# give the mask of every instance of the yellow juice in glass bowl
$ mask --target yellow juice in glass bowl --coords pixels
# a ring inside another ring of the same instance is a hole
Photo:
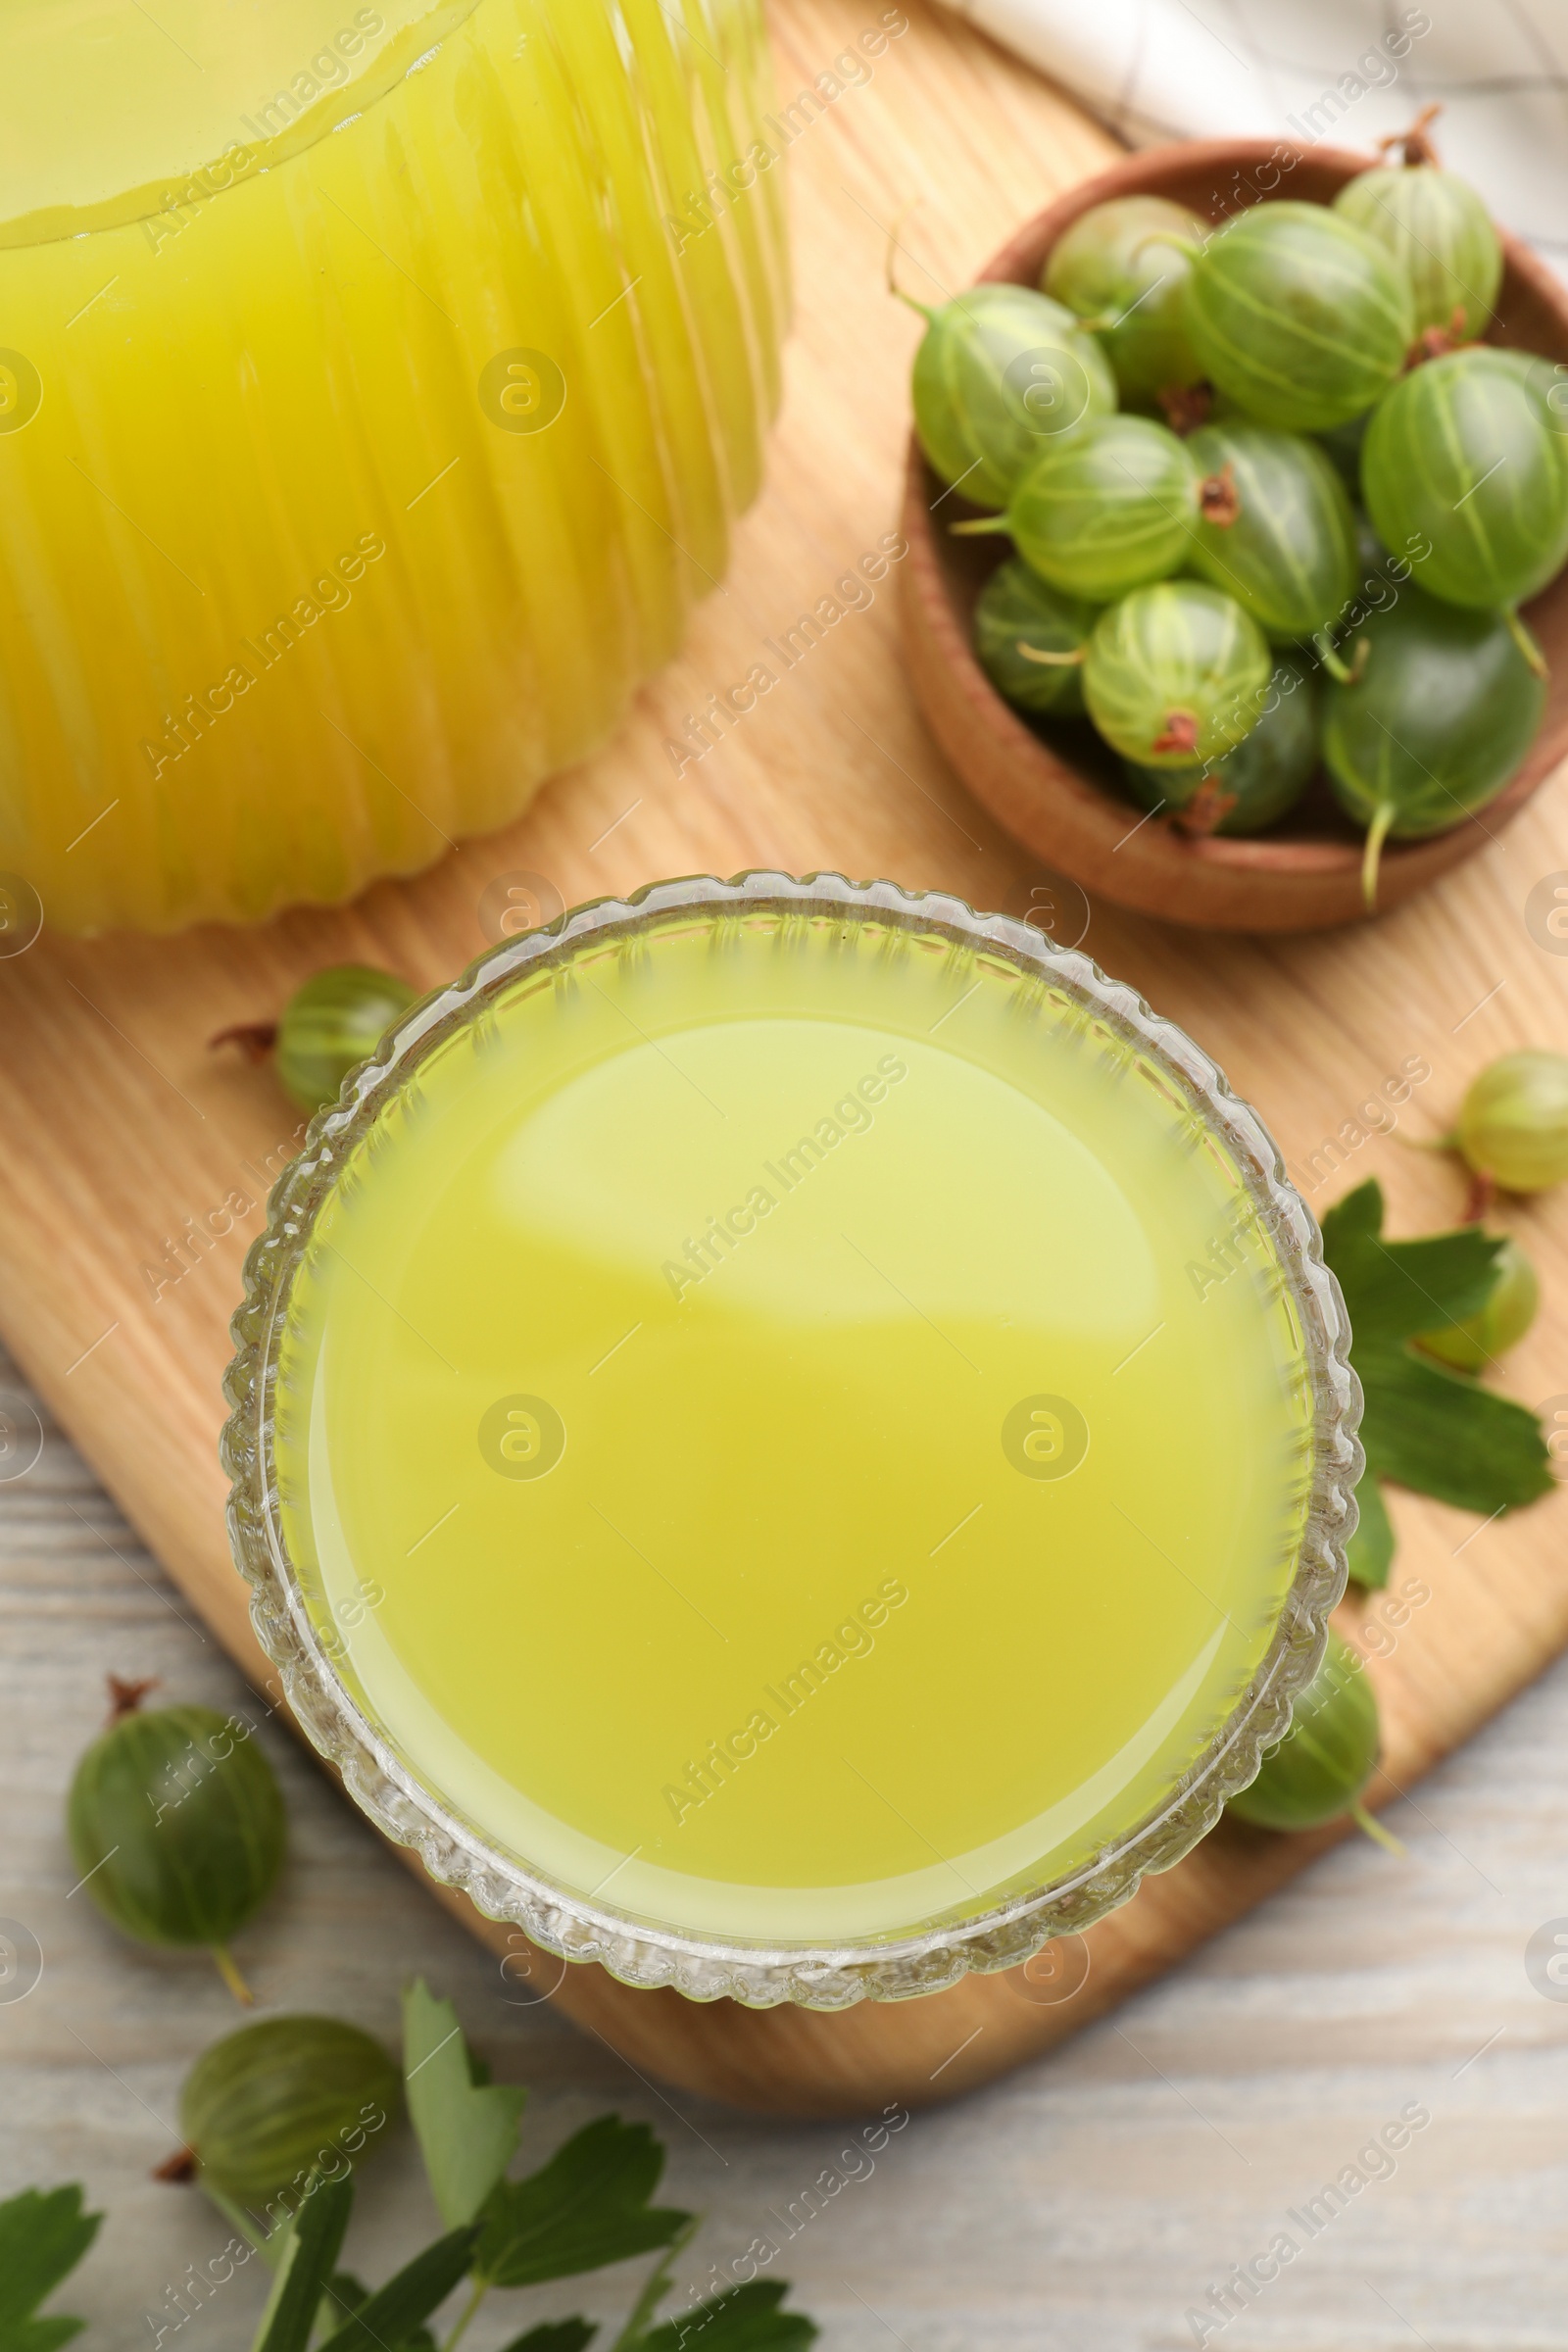
[[[0,859],[63,929],[261,916],[290,900],[334,900],[514,815],[545,774],[592,747],[679,642],[690,606],[724,570],[731,519],[757,490],[785,305],[781,161],[760,124],[769,86],[759,0],[713,0],[690,28],[662,0],[171,0],[154,13],[122,0],[76,8],[21,0],[8,11],[0,149]]]
[[[240,1560],[258,1582],[257,1621],[309,1726],[378,1819],[534,1937],[642,1983],[830,2004],[1018,1960],[1063,1925],[1081,1925],[1190,1845],[1274,1735],[1339,1588],[1356,1461],[1342,1308],[1265,1137],[1179,1032],[1022,926],[891,890],[753,875],[736,884],[662,885],[634,906],[591,908],[494,956],[407,1026],[393,1060],[319,1123],[252,1260],[229,1439]]]

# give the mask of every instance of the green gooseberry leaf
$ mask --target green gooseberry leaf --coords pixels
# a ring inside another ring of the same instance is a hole
[[[1467,1319],[1486,1305],[1497,1279],[1496,1260],[1504,1242],[1472,1226],[1401,1243],[1383,1240],[1384,1197],[1375,1178],[1362,1185],[1327,1213],[1323,1221],[1324,1255],[1342,1285],[1352,1327],[1352,1348],[1396,1344],[1437,1327]]]
[[[514,2339],[503,2348],[503,2352],[583,2352],[598,2332],[598,2326],[579,2317],[540,2324]]]
[[[610,2115],[596,2120],[568,2139],[543,2168],[519,2181],[498,2183],[485,2210],[483,2233],[473,2265],[476,2275],[499,2286],[518,2286],[594,2270],[666,2245],[693,2218],[682,2210],[652,2207],[648,2202],[662,2171],[664,2151],[648,2127]]]
[[[406,1990],[403,2003],[406,2097],[434,2201],[443,2222],[452,2230],[474,2222],[515,2154],[526,2092],[521,2086],[488,2085],[477,2077],[452,2002],[434,1997],[420,1979]]]
[[[1401,1348],[1354,1356],[1366,1398],[1360,1436],[1371,1470],[1453,1506],[1491,1516],[1537,1499],[1554,1487],[1538,1417],[1526,1408],[1490,1391],[1470,1377],[1449,1371]]]
[[[329,2180],[317,2174],[306,2184],[301,2204],[289,2222],[268,2302],[251,2352],[306,2352],[319,2306],[334,2272],[353,2203],[353,2183],[350,2177]]]
[[[681,2352],[683,2347],[700,2340],[702,2352],[804,2352],[820,2330],[806,2315],[777,2309],[789,2289],[787,2282],[753,2280],[722,2292],[651,2332],[644,2339],[645,2352]]]
[[[479,2228],[472,2224],[451,2231],[422,2252],[368,2297],[326,2341],[320,2352],[386,2352],[387,2347],[408,2347],[413,2330],[430,2316],[467,2272]]]
[[[1377,1476],[1369,1470],[1363,1477],[1357,1490],[1358,1525],[1348,1548],[1349,1581],[1365,1590],[1380,1590],[1386,1586],[1396,1547],[1395,1535]]]
[[[1538,1499],[1554,1485],[1539,1419],[1524,1407],[1416,1353],[1406,1343],[1418,1333],[1482,1311],[1499,1276],[1495,1260],[1504,1243],[1470,1227],[1410,1242],[1383,1241],[1384,1199],[1380,1185],[1369,1179],[1327,1213],[1322,1225],[1325,1259],[1342,1285],[1352,1327],[1350,1359],[1363,1388],[1364,1411],[1360,1434],[1370,1471],[1456,1507],[1490,1515]]]
[[[83,2190],[78,2183],[48,2191],[27,2189],[0,2204],[0,2352],[52,2352],[79,2332],[85,2322],[69,2316],[35,2317],[36,2308],[80,2262],[96,2236],[103,2215],[83,2212]]]

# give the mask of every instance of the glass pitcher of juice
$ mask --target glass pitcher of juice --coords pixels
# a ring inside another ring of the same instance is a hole
[[[339,900],[375,875],[417,870],[459,838],[512,818],[545,775],[592,748],[679,641],[691,604],[724,571],[731,519],[757,490],[786,302],[781,159],[760,124],[770,88],[760,0],[163,0],[156,11],[127,0],[19,0],[7,13],[0,160],[0,862],[65,930],[260,917],[287,902]]]
[[[236,1557],[254,1587],[253,1619],[300,1720],[378,1825],[542,1947],[696,1996],[839,2007],[1021,1963],[1052,1936],[1085,1926],[1193,1845],[1281,1735],[1343,1588],[1361,1454],[1344,1303],[1269,1137],[1195,1045],[1079,955],[1054,951],[1024,924],[883,885],[760,874],[659,885],[511,941],[415,1011],[315,1124],[248,1260],[225,1439]]]

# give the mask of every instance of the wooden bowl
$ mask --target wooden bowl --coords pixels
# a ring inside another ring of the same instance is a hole
[[[1193,837],[1160,816],[1145,819],[1120,788],[1118,762],[1084,723],[1066,756],[999,696],[974,658],[971,623],[974,603],[992,569],[1010,553],[1006,540],[955,538],[946,525],[971,510],[931,472],[911,435],[903,519],[910,554],[901,568],[906,650],[916,696],[939,743],[975,797],[1027,848],[1093,895],[1174,923],[1253,932],[1313,929],[1362,919],[1360,833],[1341,815],[1321,778],[1276,830],[1250,838]],[[1038,285],[1045,261],[1059,236],[1091,206],[1128,194],[1159,194],[1211,220],[1270,196],[1324,202],[1377,158],[1343,149],[1227,140],[1184,142],[1143,152],[1075,189],[1022,227],[982,272],[983,279]],[[1385,846],[1377,911],[1393,907],[1486,845],[1568,752],[1568,574],[1567,570],[1525,610],[1552,670],[1545,714],[1525,761],[1503,792],[1476,814],[1429,840]],[[1568,293],[1532,252],[1504,233],[1504,274],[1491,339],[1568,362]]]

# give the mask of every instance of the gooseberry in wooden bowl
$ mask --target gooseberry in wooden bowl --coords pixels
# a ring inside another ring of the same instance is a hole
[[[1116,758],[1087,724],[1039,728],[998,693],[975,657],[972,614],[982,588],[1011,550],[1005,538],[954,536],[951,523],[977,512],[931,470],[911,434],[904,510],[903,622],[906,657],[917,699],[943,750],[974,796],[1023,845],[1093,895],[1166,921],[1215,929],[1260,932],[1320,929],[1363,918],[1362,836],[1340,810],[1321,775],[1297,807],[1266,833],[1244,837],[1184,832],[1166,816],[1147,816],[1126,794]],[[1345,149],[1228,139],[1183,142],[1140,153],[1073,190],[1021,228],[981,272],[982,279],[1037,287],[1053,246],[1083,213],[1115,197],[1158,195],[1215,222],[1252,204],[1282,197],[1324,205],[1378,158]],[[1520,767],[1497,796],[1443,833],[1384,847],[1376,911],[1392,908],[1489,844],[1568,752],[1568,573],[1565,569],[1522,611],[1550,670],[1544,714]],[[1568,363],[1568,292],[1520,241],[1500,230],[1504,267],[1488,340]]]

